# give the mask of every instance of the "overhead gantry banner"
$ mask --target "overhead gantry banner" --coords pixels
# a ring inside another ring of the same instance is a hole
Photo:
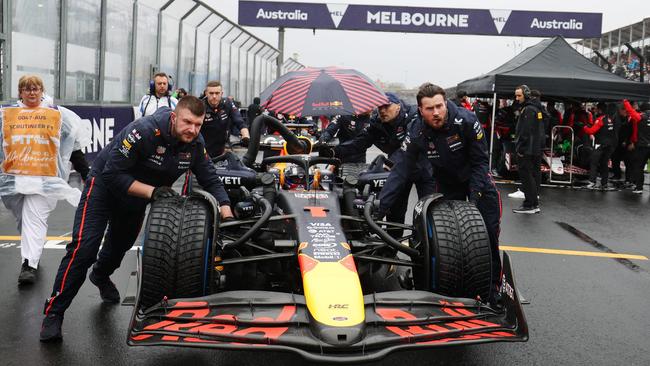
[[[466,34],[479,35],[547,37],[560,35],[566,38],[582,38],[599,37],[602,32],[602,13],[554,12],[490,9],[432,8],[396,6],[382,6],[345,4],[250,1],[239,1],[239,24],[245,26],[377,31],[423,33]]]

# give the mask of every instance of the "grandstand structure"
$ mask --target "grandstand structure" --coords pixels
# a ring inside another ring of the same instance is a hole
[[[604,33],[598,38],[583,39],[573,43],[574,47],[586,57],[602,67],[629,79],[638,81],[649,82],[648,72],[650,61],[650,18],[646,18],[641,21]],[[645,59],[645,63],[641,61]]]
[[[17,98],[17,82],[23,74],[37,74],[43,78],[47,93],[64,105],[135,105],[149,89],[149,81],[155,72],[165,72],[173,77],[174,88],[181,87],[196,95],[200,94],[208,80],[216,79],[222,82],[226,94],[246,105],[275,79],[279,50],[230,20],[204,1],[191,0],[0,0],[0,103],[6,103]],[[286,67],[291,69],[298,67],[295,62],[288,62]]]

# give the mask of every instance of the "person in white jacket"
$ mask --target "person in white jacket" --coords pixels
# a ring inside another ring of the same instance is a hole
[[[152,115],[157,109],[164,106],[175,110],[178,100],[170,95],[172,88],[170,81],[170,77],[166,74],[161,72],[155,74],[153,78],[150,82],[150,86],[149,93],[143,96],[139,105],[138,110],[142,116]]]
[[[70,171],[68,162],[73,151],[81,149],[91,143],[87,128],[83,127],[81,119],[73,112],[63,107],[52,105],[51,100],[43,98],[44,88],[42,79],[34,75],[26,75],[20,78],[18,85],[20,99],[17,104],[0,109],[0,138],[2,145],[0,152],[0,195],[6,208],[12,212],[16,219],[18,229],[21,235],[21,248],[22,266],[18,281],[20,285],[35,283],[38,265],[46,239],[48,217],[59,199],[65,199],[75,207],[79,201],[80,191],[69,186],[67,182]]]

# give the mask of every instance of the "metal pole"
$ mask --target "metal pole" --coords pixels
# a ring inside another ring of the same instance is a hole
[[[278,47],[279,53],[277,58],[276,61],[277,68],[276,73],[276,78],[279,78],[282,74],[282,69],[284,53],[284,37],[285,31],[284,27],[280,27],[279,29],[278,27]]]
[[[250,54],[249,52],[255,47],[256,47],[259,42],[259,40],[252,39],[255,41],[245,52],[246,52],[245,76],[246,74],[245,80],[249,80],[247,79],[251,76],[249,75],[248,74],[248,70]],[[247,83],[246,83],[244,91],[244,96],[243,100],[247,100],[249,97],[252,104],[252,98],[249,94],[251,88],[249,88]],[[254,81],[254,72],[252,76],[253,78],[253,83]],[[253,62],[254,64],[254,59]]]
[[[224,22],[223,18],[208,34],[208,56],[207,54],[208,62],[208,80],[210,80],[210,68],[212,53],[212,35],[215,30]],[[217,69],[218,71],[218,66]]]
[[[209,18],[214,14],[211,13],[203,19],[195,28],[195,36],[194,57],[193,68],[190,79],[190,85],[189,89],[190,89],[189,93],[192,94],[195,92],[195,87],[197,64],[198,64],[197,60],[198,48],[197,46],[198,42],[198,37],[199,27]],[[208,52],[209,54],[210,40],[208,34]],[[207,62],[206,68],[209,68],[209,59],[205,62]]]
[[[131,68],[130,77],[130,85],[128,99],[130,101],[133,103],[137,103],[137,101],[133,99],[135,97],[136,71],[137,44],[137,31],[138,9],[138,0],[135,0],[133,4],[132,19],[132,30],[131,49],[130,70]]]
[[[184,20],[201,5],[195,4],[190,10],[183,15],[179,21],[178,41],[177,50],[176,77],[176,81],[175,83],[178,87],[181,80],[181,69],[183,45],[183,39],[182,35],[184,26]],[[190,79],[191,75],[188,75],[188,80]]]
[[[151,73],[150,77],[152,77],[154,73],[158,71],[160,67],[160,61],[162,50],[162,31],[163,11],[167,9],[175,0],[170,0],[159,9],[158,15],[157,34],[156,32],[157,38],[157,45],[155,63],[154,70],[150,70]]]
[[[259,48],[253,55],[253,84],[252,91],[253,97],[260,92],[256,90],[257,74],[257,67],[258,69],[257,60],[257,54],[265,48],[263,44],[262,43],[262,47]],[[261,73],[260,76],[261,78]]]
[[[227,93],[237,99],[238,89],[238,83],[233,87],[230,82],[232,81],[232,72],[233,66],[232,62],[233,48],[238,39],[245,33],[241,32],[238,36],[234,38],[230,44],[229,60],[228,79],[228,89]],[[237,69],[235,74],[238,80],[239,76],[239,63],[238,61]],[[236,45],[238,54],[238,59],[239,61],[239,46]],[[226,92],[224,89],[224,95]],[[233,93],[233,89],[235,89],[234,91]]]
[[[68,21],[67,0],[61,0],[60,7],[61,5],[60,14],[60,30],[59,63],[59,67],[58,84],[57,88],[53,88],[53,93],[52,97],[58,96],[59,99],[65,99],[67,67],[67,29]]]
[[[493,151],[495,132],[495,127],[494,129],[495,123],[496,106],[497,102],[497,95],[496,90],[493,95],[493,107],[492,111],[491,130],[490,134],[491,136],[490,141],[489,162],[489,171],[491,175],[492,169],[492,163]]]
[[[100,35],[100,43],[99,62],[100,60],[99,69],[99,78],[97,98],[99,101],[103,101],[104,97],[105,71],[106,57],[105,58],[106,53],[107,25],[107,0],[102,0],[101,5],[101,12]]]

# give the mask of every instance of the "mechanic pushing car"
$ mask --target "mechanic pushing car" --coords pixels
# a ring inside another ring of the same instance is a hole
[[[343,116],[339,115],[333,117],[327,127],[323,132],[318,142],[320,145],[325,144],[330,141],[336,136],[339,140],[339,144],[343,144],[357,137],[366,127],[370,120],[371,112],[370,112],[352,116]],[[366,151],[364,151],[341,156],[341,163],[366,163]]]
[[[468,200],[475,204],[483,217],[490,241],[492,256],[492,294],[496,293],[501,271],[498,240],[500,228],[501,204],[500,197],[489,171],[487,146],[483,129],[475,114],[457,106],[452,102],[447,100],[444,88],[426,82],[418,89],[417,100],[419,113],[409,125],[408,131],[401,148],[405,152],[402,163],[397,164],[391,172],[380,195],[380,212],[390,211],[394,204],[399,204],[402,187],[416,182],[420,196],[436,192],[442,193],[446,200]],[[427,159],[431,169],[421,169],[418,167],[426,166]],[[422,174],[414,174],[418,170]]]
[[[378,107],[378,112],[371,117],[369,125],[356,138],[332,148],[325,145],[319,148],[319,155],[321,156],[341,158],[361,154],[365,154],[366,150],[374,144],[383,152],[388,155],[388,157],[394,164],[398,164],[401,159],[402,152],[400,148],[407,131],[407,126],[417,111],[416,107],[407,104],[392,93],[386,93],[389,103]],[[399,196],[387,217],[388,221],[403,223],[407,207],[411,186],[403,185],[399,191]],[[390,230],[392,236],[401,235],[401,230]]]
[[[204,140],[198,133],[204,120],[205,108],[203,102],[196,97],[186,96],[180,100],[174,111],[166,107],[159,108],[153,115],[141,118],[127,125],[95,159],[75,215],[72,242],[68,244],[55,280],[52,294],[45,304],[45,314],[39,338],[44,342],[62,339],[61,327],[65,311],[84,282],[88,268],[94,263],[93,269],[89,276],[90,281],[99,288],[102,301],[109,303],[119,303],[120,297],[119,292],[109,277],[119,266],[126,252],[131,248],[139,233],[147,204],[152,201],[177,195],[170,186],[184,173],[190,170],[195,174],[201,186],[219,202],[221,218],[227,219],[232,217],[229,199],[205,151]],[[98,250],[108,224],[108,228],[101,251]]]
[[[240,130],[242,146],[246,147],[249,140],[249,132],[239,110],[235,105],[233,101],[223,97],[223,90],[220,82],[213,80],[206,84],[204,104],[206,112],[204,121],[200,131],[205,143],[208,154],[212,159],[223,154],[229,141],[229,132],[233,123]]]

